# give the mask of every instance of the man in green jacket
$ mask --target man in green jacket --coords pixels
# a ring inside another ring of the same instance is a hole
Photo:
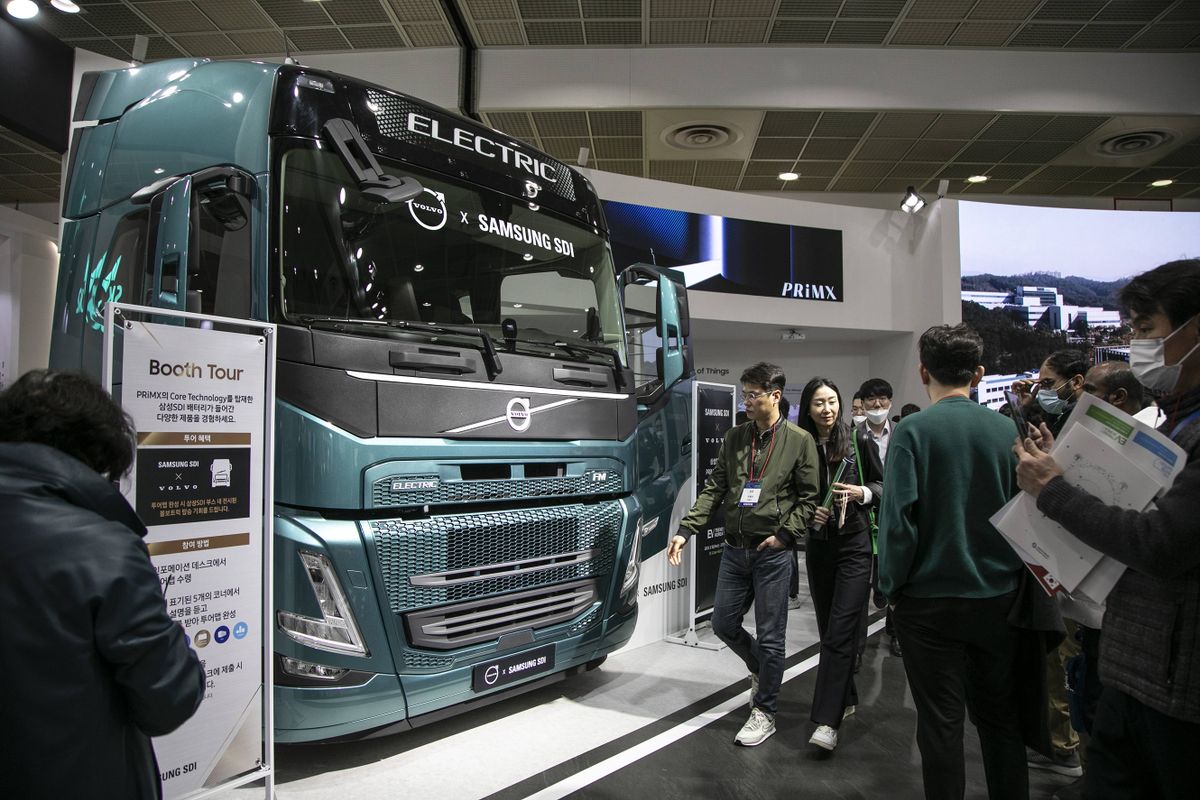
[[[745,662],[751,677],[751,714],[737,735],[734,743],[745,746],[759,745],[775,732],[775,716],[783,672],[789,587],[793,566],[790,549],[808,527],[817,505],[818,483],[817,448],[810,434],[780,416],[779,405],[786,382],[784,372],[775,364],[759,363],[745,370],[741,377],[743,399],[749,421],[726,432],[713,472],[690,512],[681,521],[679,531],[669,544],[668,561],[677,567],[689,538],[717,512],[724,516],[725,539],[712,618],[713,631]],[[751,637],[741,625],[751,601],[755,606],[756,636]]]

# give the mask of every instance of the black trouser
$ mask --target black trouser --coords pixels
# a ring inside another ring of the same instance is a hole
[[[1015,660],[1017,633],[1006,620],[1016,592],[985,599],[900,597],[895,607],[896,632],[904,649],[904,666],[917,710],[917,743],[921,754],[925,797],[962,800],[966,788],[963,748],[964,705],[978,731],[990,800],[1028,799],[1028,767],[1015,704]]]
[[[1170,800],[1198,796],[1195,762],[1200,752],[1200,725],[1166,716],[1111,686],[1104,685],[1093,722],[1088,749],[1085,794],[1087,800]]]
[[[810,718],[814,723],[838,728],[845,707],[858,702],[853,676],[853,664],[865,618],[863,612],[870,591],[871,547],[869,533],[865,528],[862,532],[842,535],[830,535],[828,539],[809,538],[806,553],[807,574],[821,639],[819,663]]]

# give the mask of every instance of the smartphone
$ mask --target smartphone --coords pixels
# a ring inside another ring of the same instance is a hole
[[[1020,398],[1016,393],[1010,390],[1006,390],[1005,395],[1014,421],[1018,430],[1018,433],[1022,440],[1030,437],[1029,426],[1024,414]]]

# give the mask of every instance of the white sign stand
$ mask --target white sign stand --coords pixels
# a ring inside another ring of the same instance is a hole
[[[689,574],[688,588],[688,627],[678,634],[666,637],[666,641],[687,646],[717,651],[725,647],[724,643],[701,640],[697,632],[698,628],[711,627],[710,619],[712,608],[696,611],[696,567],[703,543],[697,535],[695,545],[684,550],[687,557]],[[696,381],[692,384],[692,437],[693,441],[692,454],[692,478],[689,482],[691,502],[694,505],[698,493],[696,476],[700,474],[699,454],[701,447],[699,392],[702,386],[730,390],[730,412],[729,419],[731,423],[736,413],[736,386]]]
[[[139,442],[132,483],[121,489],[149,530],[145,540],[161,581],[170,616],[181,623],[208,676],[205,697],[195,716],[174,732],[154,740],[165,800],[196,800],[263,779],[268,800],[274,796],[272,567],[274,376],[276,325],[140,306],[107,304],[102,383],[111,393],[118,380],[121,405],[134,420]],[[113,360],[119,353],[121,366],[117,375]]]

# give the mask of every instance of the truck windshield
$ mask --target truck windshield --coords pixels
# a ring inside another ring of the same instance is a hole
[[[616,350],[625,363],[624,332],[609,246],[597,230],[573,223],[538,207],[536,200],[524,201],[381,159],[386,172],[417,178],[425,190],[409,203],[381,204],[362,196],[339,157],[328,150],[297,147],[282,155],[279,211],[281,289],[285,317],[417,322],[476,326],[502,342],[501,324],[512,319],[518,342],[598,346]]]

